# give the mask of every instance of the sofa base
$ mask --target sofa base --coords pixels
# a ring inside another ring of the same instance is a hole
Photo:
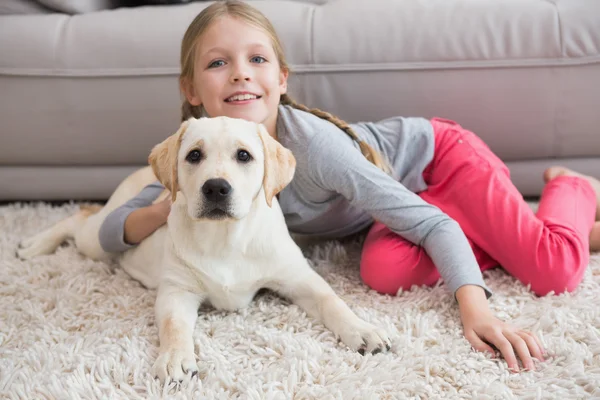
[[[0,166],[0,188],[2,201],[37,201],[92,200],[103,201],[108,199],[114,190],[123,179],[137,169],[144,166],[129,166],[16,166]],[[597,176],[600,169],[600,157],[595,158],[559,159],[551,159],[507,162],[515,187],[526,197],[536,197],[540,195],[544,184],[542,177],[544,169],[552,165],[563,165],[589,175]]]

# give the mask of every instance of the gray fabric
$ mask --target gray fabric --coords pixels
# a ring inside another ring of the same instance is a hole
[[[134,244],[130,244],[125,241],[124,232],[124,227],[127,217],[134,211],[140,208],[150,206],[158,197],[164,189],[164,186],[158,181],[147,186],[136,196],[128,201],[123,205],[111,212],[104,221],[99,231],[99,239],[101,246],[106,252],[113,253],[120,253],[135,246]]]
[[[119,166],[12,166],[0,165],[0,201],[16,201],[23,200],[28,201],[51,200],[62,201],[66,199],[86,201],[90,200],[99,201],[107,200],[122,180],[127,176],[145,165]],[[541,193],[543,185],[542,174],[546,167],[557,160],[509,161],[507,165],[511,173],[511,178],[517,188],[524,196],[537,196]],[[600,170],[600,158],[562,158],[559,163],[588,175],[597,175]]]
[[[61,201],[65,200],[102,201],[108,199],[122,180],[127,176],[145,165],[119,166],[12,166],[0,165],[0,201],[37,201],[44,200]],[[528,160],[506,163],[511,172],[511,179],[522,194],[526,196],[538,196],[543,186],[542,174],[545,168],[551,163],[558,162],[557,160]],[[600,170],[600,158],[561,158],[559,163],[588,175],[597,175]]]
[[[56,12],[70,14],[81,14],[123,7],[156,6],[160,5],[183,4],[193,1],[207,1],[205,0],[34,0],[39,4],[43,5]]]
[[[535,0],[508,2],[481,0],[475,3],[456,0],[437,2],[433,8],[429,0],[399,1],[330,0],[321,6],[301,1],[251,1],[272,21],[282,41],[291,67],[290,92],[297,101],[332,113],[349,122],[379,120],[396,115],[450,118],[478,134],[508,165],[537,165],[535,169],[521,168],[513,179],[523,194],[538,195],[543,182],[539,169],[558,163],[584,167],[581,172],[598,175],[600,160],[599,112],[600,92],[594,83],[600,82],[600,12],[597,0]],[[0,175],[13,171],[27,181],[5,179],[0,189],[0,199],[76,199],[111,195],[111,185],[127,176],[110,174],[110,181],[89,179],[96,170],[145,166],[150,149],[179,127],[181,98],[178,87],[179,53],[182,35],[194,16],[211,2],[194,2],[187,5],[126,8],[76,15],[57,14],[0,16]],[[59,171],[57,177],[47,174],[48,168]]]
[[[112,1],[114,0],[35,0],[40,4],[59,12],[73,14],[86,13],[109,9],[113,6]]]
[[[298,233],[315,234],[326,237],[341,237],[360,232],[374,221],[370,214],[385,208],[397,216],[405,211],[401,207],[414,205],[412,201],[423,202],[414,194],[427,188],[421,173],[433,157],[433,129],[429,121],[419,118],[392,118],[376,123],[350,124],[360,136],[384,155],[392,164],[394,177],[390,178],[369,162],[361,154],[357,144],[347,135],[329,122],[313,115],[285,106],[280,106],[277,128],[279,142],[294,153],[297,164],[294,180],[280,194],[279,201],[286,214],[286,222],[291,230]],[[378,203],[377,195],[386,192],[381,198],[392,195],[387,206]],[[388,216],[386,225],[398,231],[404,231],[406,227],[399,228]],[[412,236],[411,241],[417,238]]]
[[[0,0],[0,15],[30,14],[42,14],[51,12],[49,9],[39,4],[34,0]]]
[[[184,4],[196,1],[208,1],[206,0],[29,0],[30,3],[37,3],[41,8],[46,7],[46,10],[50,10],[61,13],[72,14],[82,14],[122,7],[156,6]],[[289,0],[315,4],[324,4],[329,0]],[[35,10],[31,5],[28,9],[22,7],[16,10],[22,13],[29,13]],[[19,2],[24,3],[28,0],[1,0],[4,2]],[[2,6],[0,4],[0,14],[2,10]]]
[[[484,283],[478,264],[467,240],[459,225],[436,207],[425,202],[413,192],[427,189],[422,172],[433,157],[434,139],[432,125],[426,119],[397,117],[374,123],[362,123],[353,126],[363,138],[384,154],[391,161],[396,179],[386,174],[366,160],[353,140],[333,124],[314,115],[285,106],[280,106],[277,127],[278,140],[294,154],[297,164],[294,179],[278,196],[290,232],[335,238],[339,238],[358,233],[373,223],[374,217],[400,236],[426,249],[452,293],[464,285],[471,284],[483,287],[489,297],[491,292]],[[131,247],[123,241],[125,218],[136,208],[148,206],[164,189],[158,182],[141,191],[139,195],[108,215],[100,230],[100,242],[107,252],[121,252]]]
[[[37,165],[26,165],[20,166],[0,165],[0,201],[37,200],[43,200],[62,201],[66,199],[71,200],[100,201],[108,199],[123,179],[141,167],[136,165],[124,166],[115,165],[105,166]],[[4,141],[0,141],[0,148],[4,145]]]

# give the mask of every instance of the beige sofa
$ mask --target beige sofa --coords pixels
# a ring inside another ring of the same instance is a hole
[[[542,186],[541,171],[550,164],[560,163],[600,176],[600,2],[596,0],[345,0],[313,1],[252,1],[272,20],[284,43],[294,73],[291,83],[292,94],[303,103],[330,111],[350,121],[375,120],[395,115],[440,116],[456,120],[479,134],[510,167],[517,187],[526,195],[538,195]],[[77,15],[47,13],[0,15],[0,200],[105,199],[125,175],[145,164],[151,147],[176,130],[179,123],[178,61],[180,40],[189,22],[209,2],[197,2],[179,6],[155,6],[109,10]]]

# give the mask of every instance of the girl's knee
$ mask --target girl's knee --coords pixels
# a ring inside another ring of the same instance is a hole
[[[408,243],[401,246],[391,246],[380,243],[376,246],[371,246],[363,250],[360,269],[361,277],[365,284],[377,292],[395,295],[401,288],[407,290],[414,285],[419,286],[425,284],[430,285],[439,279],[437,271],[428,257],[421,248]]]
[[[575,251],[569,254],[562,254],[552,259],[548,259],[543,263],[546,265],[540,265],[536,268],[537,272],[531,277],[529,283],[532,291],[539,296],[544,296],[552,292],[557,295],[562,293],[574,291],[582,281],[584,274],[589,262],[589,253],[587,258],[585,252]]]
[[[542,274],[539,274],[530,280],[529,284],[532,292],[539,296],[544,296],[550,293],[557,295],[567,292],[573,292],[581,282],[583,278],[583,274],[587,265],[580,265],[575,267],[572,265],[568,266],[564,265],[560,265]]]
[[[535,245],[531,245],[529,249],[514,253],[515,257],[512,262],[513,268],[506,268],[525,285],[530,285],[531,291],[540,296],[546,295],[550,293],[559,294],[575,290],[582,281],[585,271],[588,266],[590,257],[588,246],[588,242],[572,229],[556,226],[547,226],[542,232],[541,240]]]
[[[390,294],[395,295],[401,286],[397,275],[391,273],[393,269],[386,260],[368,257],[363,257],[361,261],[360,272],[362,281],[370,288],[380,293]]]

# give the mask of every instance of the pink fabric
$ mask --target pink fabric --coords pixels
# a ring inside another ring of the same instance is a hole
[[[559,177],[547,184],[542,193],[537,214],[531,210],[511,181],[508,169],[476,135],[452,121],[436,118],[432,122],[435,133],[435,154],[433,160],[423,173],[429,189],[418,194],[423,200],[438,207],[459,223],[469,240],[482,271],[500,265],[509,273],[525,284],[531,284],[531,289],[538,295],[574,290],[581,281],[589,260],[589,237],[596,213],[596,196],[590,182],[577,177]],[[384,293],[395,294],[399,288],[409,289],[413,285],[433,285],[441,278],[425,249],[408,242],[377,221],[369,231],[364,244],[361,262],[361,275],[365,283],[375,290]]]

